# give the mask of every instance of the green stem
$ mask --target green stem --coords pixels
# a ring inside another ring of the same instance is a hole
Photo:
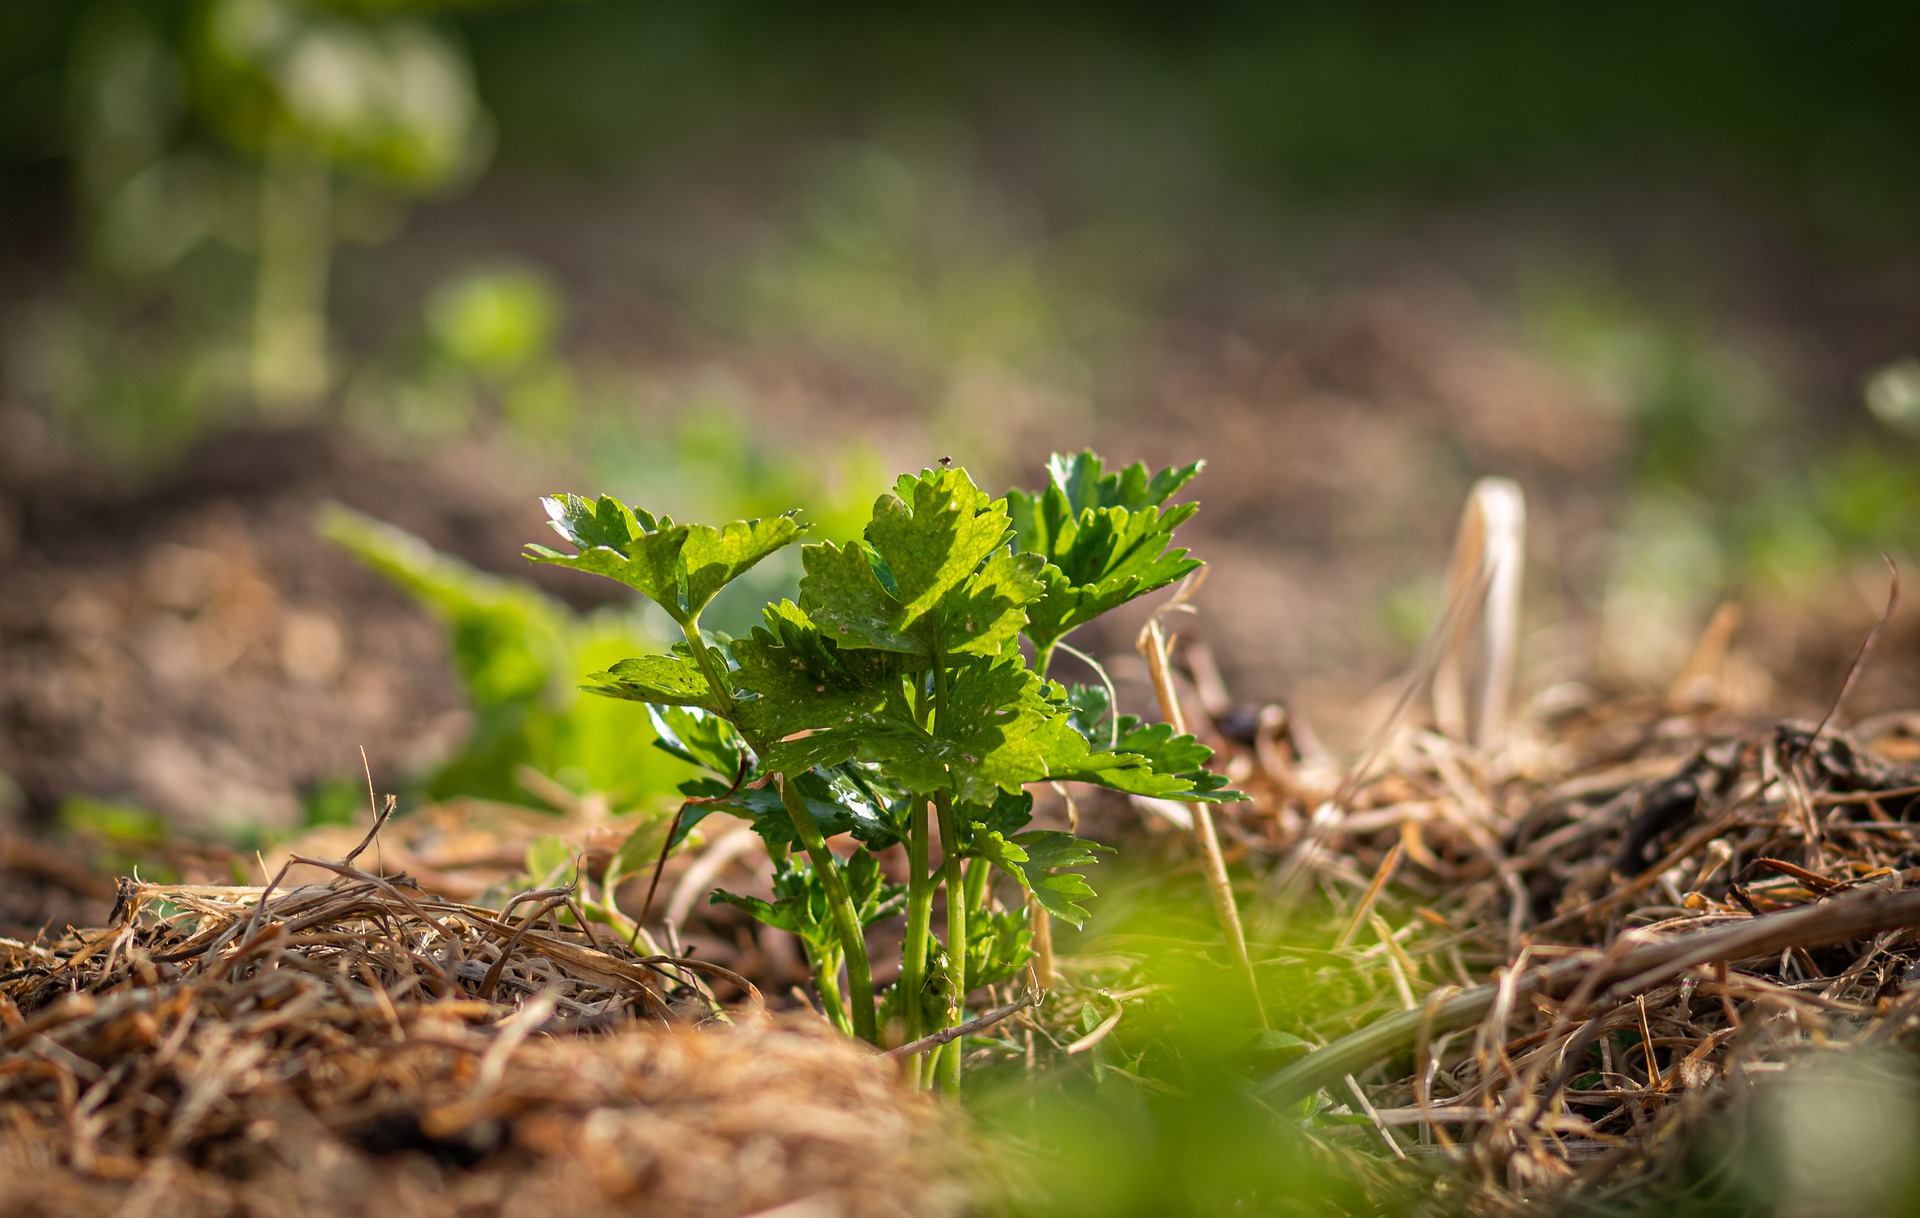
[[[967,906],[971,910],[984,910],[986,906],[991,866],[990,862],[983,858],[977,858],[967,862],[965,888]]]
[[[854,1034],[837,978],[839,964],[829,956],[813,961],[814,980],[826,1014],[839,1032],[850,1036]]]
[[[962,873],[957,819],[953,811],[950,791],[942,790],[935,795],[943,855],[943,879],[947,893],[947,948],[953,977],[954,999],[948,1018],[948,1027],[956,1026],[965,1018],[968,909],[966,887]],[[959,1088],[962,1038],[957,1038],[941,1050],[936,1067],[943,1091],[956,1096]]]
[[[870,966],[859,918],[837,862],[802,795],[785,774],[774,778],[797,835],[807,851],[827,896],[845,960],[851,997],[852,1032],[865,1041],[879,1044]],[[741,726],[735,715],[735,701],[725,665],[713,655],[699,629],[695,614],[679,621],[690,650],[714,694],[716,705],[758,755],[765,756],[765,743]],[[837,1009],[842,1003],[829,966],[815,969],[824,1002]]]
[[[699,629],[696,615],[680,621],[683,634],[693,655],[708,683],[724,718],[735,721],[734,702],[730,680],[726,679],[727,667],[713,656]],[[760,747],[749,739],[757,754],[763,751]]]
[[[870,966],[859,921],[844,878],[804,797],[786,774],[776,776],[775,781],[802,845],[807,851],[824,888],[846,960],[854,1033],[861,1039],[878,1045],[875,1008]]]
[[[935,885],[929,867],[929,831],[928,804],[923,800],[915,800],[909,811],[907,841],[909,884],[901,990],[907,1013],[906,1040],[917,1040],[928,1031],[923,1025],[921,995],[925,985],[926,946],[928,941]],[[917,1070],[920,1057],[913,1057],[913,1068]]]
[[[1053,642],[1042,648],[1037,648],[1032,670],[1036,675],[1044,679],[1047,675],[1055,645]]]

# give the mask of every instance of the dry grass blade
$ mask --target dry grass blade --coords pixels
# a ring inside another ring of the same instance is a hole
[[[1206,803],[1196,802],[1186,804],[1206,872],[1210,895],[1236,969],[1240,972],[1262,1027],[1267,1026],[1267,1015],[1249,955],[1245,935],[1211,814]],[[1164,718],[1177,734],[1185,735],[1188,730],[1183,709],[1173,685],[1167,641],[1157,618],[1148,620],[1136,643],[1148,666]]]
[[[1582,982],[1596,990],[1596,1001],[1637,993],[1673,980],[1686,970],[1721,960],[1737,961],[1769,956],[1797,947],[1820,946],[1920,925],[1920,891],[1896,892],[1873,888],[1838,897],[1827,903],[1754,918],[1737,924],[1647,943],[1611,958],[1604,952],[1583,952],[1512,976],[1510,997],[1565,996]],[[1503,985],[1490,983],[1452,996],[1428,1013],[1418,1010],[1392,1016],[1312,1053],[1269,1079],[1261,1092],[1279,1103],[1299,1098],[1412,1047],[1424,1023],[1435,1033],[1472,1025],[1487,1016],[1501,999]]]

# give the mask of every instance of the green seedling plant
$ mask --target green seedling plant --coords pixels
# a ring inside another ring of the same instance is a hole
[[[667,652],[625,659],[594,678],[593,692],[647,704],[658,745],[707,772],[681,788],[687,798],[667,846],[715,811],[746,818],[764,841],[773,865],[773,901],[721,892],[713,896],[800,938],[828,1018],[868,1043],[911,1043],[963,1022],[967,994],[1018,975],[1031,955],[1033,909],[1079,926],[1093,891],[1083,872],[1099,847],[1064,831],[1032,829],[1031,783],[1082,782],[1143,796],[1213,801],[1241,798],[1205,768],[1211,752],[1191,737],[1116,714],[1104,686],[1064,686],[1046,673],[1070,631],[1199,567],[1172,539],[1194,506],[1166,504],[1200,466],[1149,473],[1142,464],[1108,474],[1093,454],[1053,458],[1044,490],[994,499],[947,463],[902,478],[876,501],[861,540],[804,544],[798,599],[770,603],[749,635],[733,639],[702,628],[699,616],[724,586],[804,534],[794,514],[714,526],[678,524],[607,497],[556,496],[544,501],[554,528],[577,553],[529,545],[528,558],[618,579],[661,607],[683,635]],[[876,996],[867,934],[897,917],[906,920],[899,981]],[[961,1044],[931,1046],[926,1077],[951,1092],[959,1086]],[[1027,898],[1011,909],[995,907],[994,876],[1008,876]],[[879,856],[897,846],[905,856],[905,885],[889,884]],[[945,937],[932,934],[933,909],[944,891]],[[845,835],[855,848],[843,859],[828,844]]]

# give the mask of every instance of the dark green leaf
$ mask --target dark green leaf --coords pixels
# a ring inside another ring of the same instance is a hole
[[[648,703],[647,710],[656,733],[655,746],[675,756],[704,767],[730,780],[739,774],[745,748],[731,724],[721,717],[697,707]]]
[[[997,833],[982,830],[974,836],[978,853],[1012,876],[1051,914],[1080,927],[1089,913],[1078,903],[1095,895],[1090,883],[1076,871],[1066,869],[1088,866],[1097,861],[1095,845],[1060,831],[1030,831],[1008,839]]]
[[[1092,745],[1104,747],[1112,742],[1116,733],[1110,721],[1114,710],[1106,686],[1069,684],[1065,686],[1069,720],[1077,732]]]
[[[720,590],[768,556],[797,540],[804,529],[790,514],[776,517],[728,523],[718,530],[702,525],[691,526],[681,556],[686,578],[685,609],[690,615],[699,613]]]
[[[678,621],[684,620],[679,594],[684,569],[679,555],[687,540],[688,528],[674,525],[670,519],[633,511],[609,495],[592,502],[578,495],[562,494],[542,499],[552,527],[561,537],[577,546],[580,553],[571,556],[533,543],[525,548],[529,560],[600,574],[626,584],[659,605]]]
[[[777,906],[757,897],[732,893],[723,889],[715,889],[709,896],[709,904],[729,904],[741,909],[760,922],[773,928],[797,934],[803,930],[794,917],[795,909],[790,905],[785,907]]]
[[[1009,836],[1025,827],[1032,819],[1033,798],[1029,792],[1023,790],[1016,793],[1000,792],[992,805],[956,804],[955,810],[964,828],[963,833],[970,833],[978,829]]]
[[[863,929],[900,913],[904,905],[907,892],[905,886],[886,883],[875,856],[869,851],[858,851],[842,865],[850,897]]]
[[[1145,726],[1133,723],[1123,723],[1121,736],[1112,751],[1138,754],[1149,758],[1156,770],[1163,773],[1188,774],[1203,769],[1212,756],[1212,750],[1191,735],[1175,735],[1172,725],[1163,722]]]
[[[680,785],[683,794],[712,801],[690,805],[682,819],[681,836],[715,811],[748,819],[754,831],[773,847],[791,849],[799,844],[790,816],[779,794],[769,786],[746,787],[728,794],[726,783],[703,778]],[[894,825],[863,800],[839,801],[832,786],[818,774],[802,771],[793,780],[825,837],[849,833],[872,849],[883,849],[898,840]]]
[[[833,642],[791,601],[767,607],[764,626],[756,627],[748,638],[732,641],[729,649],[738,667],[733,678],[749,696],[736,709],[742,723],[757,740],[780,740],[796,733],[849,722],[852,717],[877,712],[899,688],[904,666],[898,658],[869,650],[844,649]]]
[[[1132,599],[1180,579],[1200,565],[1172,546],[1173,531],[1197,510],[1195,505],[1162,506],[1202,468],[1199,463],[1150,475],[1140,463],[1118,473],[1104,475],[1098,456],[1083,453],[1070,457],[1057,454],[1049,464],[1050,485],[1038,495],[1013,490],[1007,498],[1020,552],[1043,555],[1048,563],[1045,598],[1030,608],[1026,634],[1045,649],[1071,630]]]

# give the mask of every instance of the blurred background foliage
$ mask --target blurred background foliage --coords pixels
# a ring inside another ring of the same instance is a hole
[[[992,483],[1024,475],[1049,444],[1216,461],[1201,521],[1239,562],[1215,592],[1221,605],[1310,587],[1337,612],[1296,600],[1218,641],[1252,695],[1289,692],[1326,667],[1409,646],[1431,617],[1446,519],[1474,474],[1518,471],[1544,513],[1546,617],[1597,621],[1581,653],[1631,681],[1661,680],[1723,596],[1811,596],[1878,550],[1909,556],[1920,495],[1920,94],[1911,87],[1920,15],[1907,3],[1623,3],[1588,12],[1503,2],[1448,9],[1390,3],[840,6],[817,12],[749,0],[76,0],[0,11],[0,394],[89,458],[135,472],[162,469],[204,435],[234,426],[319,424],[404,456],[496,446],[520,467],[703,518],[806,508],[825,536],[852,530],[877,472],[953,453]],[[1524,439],[1500,412],[1530,394],[1571,402]],[[1318,552],[1327,564],[1248,574],[1249,560]],[[743,598],[776,592],[794,573],[772,563]]]

